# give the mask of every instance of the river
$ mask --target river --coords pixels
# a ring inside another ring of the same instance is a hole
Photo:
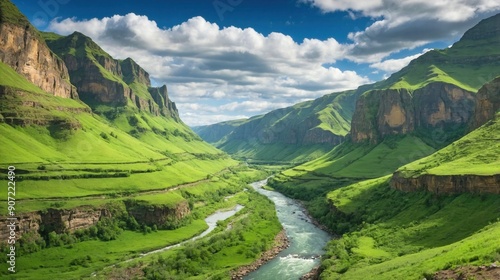
[[[320,263],[319,256],[323,254],[323,249],[331,237],[328,233],[315,226],[307,216],[301,205],[295,201],[275,191],[269,191],[261,188],[267,183],[267,180],[257,182],[250,184],[253,188],[270,199],[275,203],[278,218],[285,230],[290,242],[289,248],[285,249],[275,258],[243,278],[247,280],[253,279],[258,280],[264,280],[268,279],[277,280],[289,280],[298,279]]]

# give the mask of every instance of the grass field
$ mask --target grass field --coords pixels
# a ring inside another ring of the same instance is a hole
[[[405,176],[418,176],[423,174],[446,175],[453,175],[470,174],[485,175],[500,174],[500,158],[499,154],[500,148],[500,139],[499,135],[500,127],[500,113],[498,113],[494,119],[455,142],[433,154],[420,160],[413,162],[398,169]]]
[[[361,182],[328,193],[328,198],[339,212],[330,218],[337,219],[337,230],[347,232],[340,239],[331,241],[327,248],[328,252],[321,265],[326,269],[321,276],[327,279],[421,279],[438,270],[445,269],[463,264],[487,264],[500,260],[500,243],[496,237],[500,230],[500,197],[496,195],[479,195],[467,194],[448,196],[437,196],[426,192],[404,193],[389,188],[388,183],[390,176]]]
[[[233,208],[237,203],[246,206],[233,220],[239,220],[248,215],[259,215],[258,208],[254,203],[268,201],[257,194],[249,194],[246,182],[257,180],[268,175],[264,172],[244,167],[239,167],[227,172],[213,177],[208,181],[183,187],[173,191],[142,195],[129,194],[127,196],[109,199],[102,198],[47,201],[33,200],[25,202],[32,205],[30,211],[34,208],[46,209],[50,208],[73,209],[78,206],[86,205],[100,207],[111,202],[119,202],[130,199],[145,202],[149,205],[174,207],[181,202],[189,200],[193,202],[193,208],[189,222],[177,229],[152,231],[148,233],[126,230],[117,236],[116,240],[105,241],[95,240],[82,241],[66,245],[46,248],[33,253],[25,253],[18,257],[16,279],[51,279],[55,273],[64,279],[78,279],[82,277],[89,277],[93,272],[98,271],[112,265],[137,256],[142,253],[180,242],[198,234],[207,228],[204,218],[218,210]],[[269,243],[280,228],[274,213],[274,208],[270,207],[267,211],[274,215],[272,219],[263,220],[256,224],[252,224],[252,230],[240,230],[247,241],[241,245],[248,249],[256,242]],[[235,264],[252,261],[257,256],[248,254]],[[229,220],[220,224],[220,228],[214,232],[221,234],[228,225]],[[7,271],[6,264],[1,264],[0,268],[5,279],[9,279],[3,271]],[[64,203],[58,205],[54,208],[53,203]],[[220,258],[228,258],[223,253]],[[251,195],[255,201],[248,199]],[[18,203],[23,206],[24,201]],[[165,255],[172,254],[168,251]],[[150,262],[155,259],[150,257]]]

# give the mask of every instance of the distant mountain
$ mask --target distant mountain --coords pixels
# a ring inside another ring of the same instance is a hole
[[[290,107],[274,110],[266,114],[253,117],[247,120],[225,122],[208,126],[193,128],[204,140],[214,144],[221,149],[240,158],[267,161],[307,161],[322,155],[344,141],[345,137],[349,132],[351,119],[357,97],[373,85],[367,85],[354,90],[329,94],[315,100],[303,102]]]

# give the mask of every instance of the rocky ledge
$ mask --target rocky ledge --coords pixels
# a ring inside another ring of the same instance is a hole
[[[236,280],[244,279],[243,277],[253,271],[257,270],[261,266],[276,257],[280,252],[289,247],[289,241],[287,237],[284,228],[275,238],[274,242],[274,246],[269,250],[263,253],[262,256],[251,264],[241,267],[236,270],[231,272],[231,279]]]
[[[425,190],[438,194],[477,193],[485,193],[500,194],[500,174],[486,176],[476,175],[435,175],[427,174],[416,177],[405,178],[400,172],[396,172],[393,176],[390,182],[390,186],[401,191],[412,192],[412,191]]]

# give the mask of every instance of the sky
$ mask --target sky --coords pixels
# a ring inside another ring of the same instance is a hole
[[[176,1],[142,0],[101,1],[91,0],[12,0],[38,29],[65,35],[78,31],[90,37],[116,59],[132,58],[148,72],[155,86],[167,85],[170,99],[176,103],[182,120],[190,126],[205,125],[233,119],[247,118],[304,101],[314,99],[326,94],[356,88],[363,84],[379,81],[406,66],[409,62],[430,49],[449,47],[461,37],[465,31],[483,19],[500,12],[500,2],[496,0],[311,0],[180,0]]]

